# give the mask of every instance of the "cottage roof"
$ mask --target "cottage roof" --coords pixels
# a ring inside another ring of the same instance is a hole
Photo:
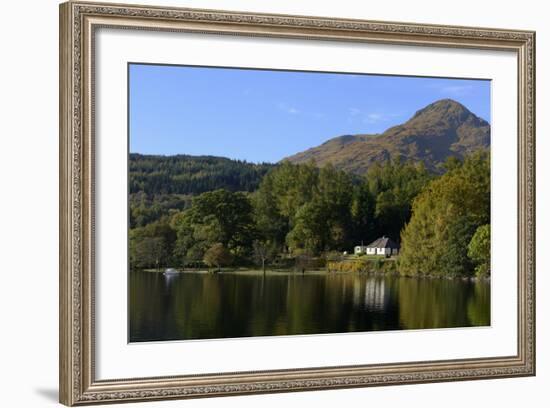
[[[399,247],[394,241],[387,237],[383,236],[383,237],[379,238],[368,245],[367,248],[382,248],[399,249]]]

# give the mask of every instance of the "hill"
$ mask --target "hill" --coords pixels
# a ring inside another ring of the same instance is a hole
[[[222,157],[208,156],[173,155],[174,156],[146,155],[131,153],[129,157],[129,186],[130,194],[143,192],[149,195],[168,194],[197,194],[221,188],[231,191],[252,191],[256,190],[262,178],[274,165],[265,163],[257,164]]]
[[[405,161],[424,162],[428,169],[436,172],[441,169],[441,164],[450,156],[461,158],[477,150],[489,148],[490,144],[490,126],[488,122],[478,117],[461,104],[451,99],[444,99],[433,103],[418,111],[405,123],[390,128],[380,134],[345,135],[331,139],[321,145],[283,159],[295,163],[303,163],[313,160],[319,167],[331,163],[338,168],[356,174],[364,174],[372,164],[386,161],[392,158],[399,158]]]

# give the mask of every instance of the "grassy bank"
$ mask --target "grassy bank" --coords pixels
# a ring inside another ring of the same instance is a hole
[[[339,261],[327,261],[327,270],[330,272],[340,272],[363,273],[375,273],[394,274],[398,274],[397,263],[396,258],[386,258],[374,256],[364,256],[364,257]]]
[[[355,257],[337,261],[331,261],[327,262],[327,271],[331,272],[348,273],[364,273],[386,275],[394,275],[406,278],[441,279],[455,279],[476,281],[481,280],[489,281],[491,276],[475,276],[473,270],[471,275],[432,274],[418,274],[412,275],[404,274],[399,268],[399,257],[386,258],[374,256],[363,256],[361,257]]]
[[[360,273],[393,276],[400,276],[406,278],[439,279],[484,280],[490,280],[490,276],[484,277],[477,277],[473,275],[458,276],[450,275],[431,275],[427,274],[407,275],[400,273],[398,257],[386,258],[378,256],[347,256],[349,257],[339,260],[326,261],[324,266],[317,265],[304,268],[283,266],[270,265],[266,267],[265,272],[259,267],[255,266],[227,266],[220,269],[203,267],[197,268],[174,268],[181,273],[208,274],[228,273],[233,274],[260,274],[264,273],[269,275],[286,274],[307,275],[343,273]],[[163,273],[165,269],[150,269],[140,269],[141,271],[153,273]]]

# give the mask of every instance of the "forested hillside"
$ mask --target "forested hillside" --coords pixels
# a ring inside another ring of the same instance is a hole
[[[275,165],[266,163],[256,164],[238,160],[232,160],[224,157],[177,155],[170,156],[144,155],[131,153],[129,159],[129,184],[130,194],[141,192],[148,194],[196,194],[221,188],[231,191],[254,191],[258,186],[262,177]]]
[[[129,154],[129,192],[130,224],[131,228],[144,226],[163,217],[190,206],[193,196],[208,191],[223,189],[233,192],[239,191],[250,192],[257,189],[263,176],[276,165],[264,163],[257,164],[220,157],[179,155],[169,156],[143,155],[133,153]]]

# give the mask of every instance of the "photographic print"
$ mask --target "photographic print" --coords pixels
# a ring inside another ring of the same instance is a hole
[[[70,1],[60,5],[59,94],[59,400],[66,405],[114,403],[533,376],[536,372],[535,293],[536,176],[535,31],[512,29],[392,22],[247,12]]]
[[[128,184],[129,342],[136,342],[469,327],[490,325],[491,197],[490,191],[491,85],[490,80],[187,66],[129,63],[128,68],[129,161]]]

